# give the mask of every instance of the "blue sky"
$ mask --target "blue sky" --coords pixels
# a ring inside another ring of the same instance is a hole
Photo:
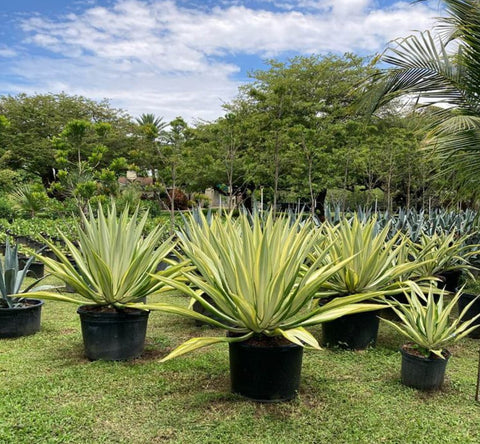
[[[247,81],[247,72],[264,67],[263,60],[274,57],[282,59],[297,54],[340,54],[350,51],[363,55],[372,55],[382,51],[390,40],[410,34],[414,30],[430,29],[441,12],[438,0],[414,4],[407,1],[384,0],[94,0],[0,0],[0,94],[63,92],[99,99],[108,98],[113,106],[121,107],[134,116],[144,113],[153,113],[168,120],[180,115],[191,121],[198,119],[212,120],[222,114],[221,104],[234,98],[240,83]]]

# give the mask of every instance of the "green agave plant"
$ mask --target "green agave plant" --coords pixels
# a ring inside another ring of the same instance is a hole
[[[413,289],[409,292],[405,292],[407,304],[399,304],[388,302],[400,320],[400,324],[383,318],[381,320],[392,326],[409,340],[416,344],[420,352],[427,357],[432,353],[443,359],[442,351],[445,346],[456,342],[466,336],[475,329],[478,325],[471,326],[480,315],[463,322],[462,318],[476,299],[470,302],[459,315],[460,316],[452,321],[450,316],[461,295],[460,291],[456,293],[449,303],[445,305],[444,298],[445,292],[431,285],[426,295],[417,289]]]
[[[148,212],[139,221],[137,208],[130,218],[128,207],[117,217],[115,203],[108,209],[106,217],[100,205],[97,218],[90,207],[88,218],[82,215],[82,223],[75,226],[78,236],[78,249],[63,232],[59,232],[74,263],[52,242],[45,241],[57,257],[57,260],[38,256],[48,267],[53,275],[59,278],[74,289],[84,300],[50,292],[35,292],[35,296],[43,298],[83,304],[107,305],[122,309],[127,303],[135,302],[144,297],[171,290],[164,282],[156,280],[152,276],[159,262],[173,250],[175,244],[169,239],[159,245],[163,228],[157,226],[145,237],[141,234],[147,220]],[[161,273],[166,276],[174,276],[184,264],[178,264],[167,269]]]
[[[406,239],[399,231],[389,239],[390,223],[386,224],[380,231],[375,217],[362,223],[356,215],[350,220],[343,219],[336,227],[326,223],[324,227],[326,236],[324,240],[316,245],[314,250],[310,257],[313,262],[323,255],[327,261],[336,264],[351,258],[343,267],[339,267],[321,286],[321,294],[329,296],[342,296],[360,293],[372,297],[398,294],[408,283],[402,281],[419,265],[405,260],[407,243]],[[331,244],[327,255],[324,255],[324,246],[326,242]],[[415,285],[410,281],[408,285]]]
[[[25,296],[31,297],[36,290],[49,289],[53,289],[53,286],[46,286],[36,287],[37,284],[47,276],[45,276],[37,280],[27,287],[22,292],[21,288],[28,274],[30,266],[34,259],[33,256],[29,258],[22,269],[19,268],[18,249],[18,245],[15,245],[12,249],[7,236],[6,241],[4,261],[0,261],[0,292],[1,296],[0,303],[0,307],[5,308],[15,308],[23,305],[23,301]],[[29,293],[30,289],[34,291]]]
[[[384,306],[377,304],[361,304],[366,295],[356,295],[334,299],[320,307],[313,300],[324,281],[351,261],[351,256],[336,264],[326,263],[330,245],[312,263],[305,261],[321,234],[310,222],[301,222],[301,218],[280,217],[275,219],[272,212],[265,216],[242,214],[236,219],[229,215],[224,220],[216,214],[208,224],[201,213],[202,223],[198,223],[191,214],[187,221],[187,227],[180,233],[181,247],[196,269],[184,271],[184,276],[192,286],[164,276],[155,276],[159,281],[171,286],[190,296],[214,315],[216,320],[200,314],[190,309],[164,303],[144,305],[148,309],[165,311],[190,317],[225,329],[231,334],[226,337],[207,337],[190,339],[167,356],[164,361],[209,344],[242,341],[256,335],[281,336],[298,345],[320,349],[318,342],[305,328],[348,314],[377,309]]]
[[[467,234],[462,236],[458,236],[455,230],[449,233],[445,232],[428,235],[424,234],[420,237],[419,242],[412,244],[411,253],[416,258],[417,266],[412,275],[419,278],[426,278],[434,276],[446,271],[455,270],[462,270],[470,274],[470,270],[476,269],[469,262],[469,258],[478,253],[478,245],[468,244],[468,239],[473,235]]]

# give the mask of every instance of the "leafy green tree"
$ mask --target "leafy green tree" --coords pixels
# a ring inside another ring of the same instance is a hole
[[[270,61],[270,68],[264,71],[257,71],[252,74],[253,80],[252,84],[241,87],[236,103],[241,103],[250,110],[248,117],[250,130],[245,132],[249,137],[249,156],[245,156],[247,169],[254,183],[271,187],[273,204],[277,203],[280,190],[303,198],[307,197],[319,213],[323,215],[323,205],[328,187],[342,184],[345,177],[344,161],[351,158],[344,155],[349,143],[349,133],[345,129],[349,122],[361,119],[353,113],[353,105],[358,96],[354,86],[371,74],[371,68],[365,60],[352,54],[347,54],[343,57],[327,56],[296,57],[285,63]]]
[[[200,124],[192,131],[192,136],[187,151],[188,159],[186,167],[190,176],[194,178],[190,183],[190,187],[196,190],[203,190],[209,187],[218,187],[225,184],[228,196],[228,209],[232,209],[234,205],[234,196],[242,193],[245,183],[245,140],[246,120],[242,110],[229,105],[227,114],[213,122]]]
[[[153,114],[143,114],[135,119],[136,123],[135,133],[137,142],[133,149],[129,154],[132,161],[146,174],[151,174],[155,182],[157,180],[158,172],[161,166],[161,162],[159,156],[160,141],[169,123],[163,121],[163,117],[157,117]]]
[[[165,189],[169,203],[169,208],[171,216],[171,225],[170,229],[172,234],[174,229],[175,221],[175,200],[177,193],[177,188],[183,183],[185,167],[187,144],[191,134],[188,124],[181,117],[177,117],[169,123],[169,130],[163,132],[159,144],[158,153],[158,157],[161,163],[161,167],[158,172],[158,179]]]
[[[86,212],[88,203],[96,196],[116,195],[118,191],[118,175],[126,170],[128,166],[126,159],[122,157],[114,158],[109,167],[101,168],[102,160],[109,149],[102,143],[107,137],[111,129],[111,125],[103,122],[93,123],[83,120],[76,119],[67,123],[63,131],[54,140],[54,144],[57,149],[56,154],[56,163],[59,169],[56,174],[56,181],[52,183],[50,190],[75,199],[81,211]]]
[[[129,116],[122,111],[110,107],[107,101],[98,102],[79,96],[72,96],[63,93],[59,94],[46,94],[7,96],[0,97],[0,115],[4,115],[10,123],[9,127],[2,132],[3,141],[0,147],[0,162],[5,167],[16,169],[22,169],[33,175],[40,177],[43,183],[47,188],[54,179],[54,175],[56,147],[52,144],[52,140],[64,130],[68,122],[76,120],[84,120],[97,126],[98,131],[102,132],[102,124],[108,124],[112,129],[105,134],[103,144],[109,148],[108,152],[103,158],[102,162],[106,165],[116,157],[125,156],[133,147],[135,140],[131,137],[133,125]]]

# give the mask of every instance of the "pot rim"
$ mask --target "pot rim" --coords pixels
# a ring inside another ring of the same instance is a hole
[[[79,315],[83,315],[95,317],[107,317],[130,316],[147,316],[151,311],[137,308],[133,308],[127,307],[129,311],[120,310],[105,312],[107,311],[102,311],[88,310],[87,307],[104,307],[109,306],[106,304],[85,304],[77,307],[77,312]]]
[[[270,349],[289,348],[304,348],[304,347],[294,343],[290,341],[288,343],[280,344],[262,344],[257,342],[252,344],[250,341],[262,336],[266,338],[284,338],[283,336],[279,335],[274,336],[270,336],[264,335],[260,333],[253,336],[247,339],[242,341],[229,343],[230,346],[236,344],[243,347],[256,348]],[[226,334],[227,337],[234,337],[237,335],[230,333],[232,332],[227,331]]]
[[[413,343],[404,343],[399,349],[400,353],[401,351],[402,356],[406,356],[414,358],[418,358],[417,359],[425,362],[438,361],[442,361],[441,358],[437,357],[434,354],[434,357],[428,357],[420,356],[416,354],[409,353],[404,347],[407,346],[415,344]],[[445,353],[446,355],[444,358],[445,361],[448,361],[452,354],[451,353],[448,349],[443,348],[442,350],[442,354]]]
[[[31,302],[34,304],[25,306],[9,308],[10,307],[0,307],[0,311],[5,312],[16,310],[26,310],[35,308],[43,305],[44,304],[44,300],[33,298],[25,298],[24,297],[25,301]]]

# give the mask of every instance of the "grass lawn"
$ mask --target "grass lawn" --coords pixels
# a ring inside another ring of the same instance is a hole
[[[193,322],[176,316],[154,313],[150,315],[146,349],[142,358],[131,362],[89,362],[84,356],[78,316],[74,305],[47,301],[43,307],[42,331],[34,336],[0,341],[0,443],[164,443],[296,443],[480,443],[480,403],[474,402],[479,342],[469,339],[451,348],[453,355],[448,365],[444,389],[437,393],[422,393],[402,386],[399,381],[401,337],[386,325],[381,324],[377,348],[361,352],[337,351],[305,352],[300,392],[297,400],[276,404],[261,404],[248,401],[229,392],[228,349],[220,346],[208,348],[163,364],[158,362],[168,351],[191,336],[223,334],[219,331],[195,326]],[[319,336],[321,327],[313,330]]]

